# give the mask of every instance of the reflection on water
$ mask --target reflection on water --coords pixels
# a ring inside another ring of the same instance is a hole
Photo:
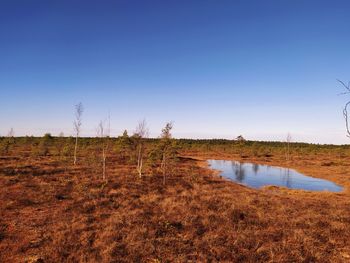
[[[252,164],[252,169],[255,175],[258,173],[259,169],[259,165],[257,164]]]
[[[245,171],[243,165],[240,163],[234,163],[234,165],[232,161],[232,167],[234,175],[235,173],[236,179],[239,182],[243,182],[245,178]]]
[[[281,186],[293,189],[301,189],[315,191],[321,191],[326,190],[334,192],[338,192],[342,190],[342,188],[332,182],[322,179],[306,176],[292,169],[287,168],[264,165],[249,163],[243,163],[235,161],[215,160],[209,160],[209,165],[214,169],[222,171],[221,175],[231,180],[254,188],[258,188],[269,185]]]
[[[283,173],[282,180],[287,188],[292,188],[292,182],[290,174],[290,170],[289,168],[285,168],[284,170],[283,168]]]

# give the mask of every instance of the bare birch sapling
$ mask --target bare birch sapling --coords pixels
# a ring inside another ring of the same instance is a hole
[[[9,138],[13,138],[15,133],[13,128],[11,128],[8,133],[7,136]]]
[[[101,120],[100,122],[97,129],[97,135],[101,140],[102,158],[102,179],[106,181],[106,158],[108,149],[108,145],[110,125],[109,123],[108,130],[106,131],[104,124]]]
[[[143,163],[144,145],[144,140],[147,136],[148,138],[148,130],[146,121],[145,119],[141,121],[140,121],[137,126],[134,133],[134,137],[136,140],[136,148],[137,154],[136,152],[137,158],[137,165],[136,169],[138,174],[141,179],[142,175]]]
[[[74,123],[75,139],[74,156],[74,165],[76,165],[77,161],[77,157],[78,139],[80,134],[82,122],[83,104],[80,102],[79,104],[75,105],[75,118]]]

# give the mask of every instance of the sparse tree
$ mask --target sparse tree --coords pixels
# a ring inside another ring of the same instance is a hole
[[[246,139],[241,135],[239,135],[235,140],[239,147],[239,153],[242,158],[243,155],[243,147],[245,143]]]
[[[78,143],[78,139],[80,135],[81,128],[82,122],[83,106],[83,105],[81,102],[76,105],[75,106],[75,117],[74,124],[75,138],[74,157],[74,165],[76,165],[77,161],[77,153]]]
[[[116,151],[123,161],[125,160],[127,156],[130,156],[130,151],[132,150],[132,146],[133,146],[132,140],[129,136],[127,130],[124,130],[123,134],[117,138],[116,144],[115,145],[115,149]]]
[[[15,137],[14,139],[15,133],[13,128],[11,128],[8,133],[7,136],[7,140],[9,145],[11,145],[15,144]]]
[[[240,136],[237,136],[235,140],[239,142],[245,142],[246,141],[244,137],[242,135],[238,135]]]
[[[40,156],[45,156],[49,154],[49,149],[52,144],[53,140],[53,138],[50,133],[46,133],[42,138],[39,143],[36,154]]]
[[[149,133],[147,126],[146,120],[145,119],[141,121],[140,121],[137,126],[134,132],[133,139],[135,140],[136,148],[137,161],[137,165],[136,169],[140,178],[142,177],[143,162],[144,148],[144,139],[148,137],[148,133]]]
[[[100,139],[101,140],[102,158],[102,176],[103,180],[107,181],[106,178],[106,159],[109,143],[109,141],[110,125],[107,130],[105,127],[104,122],[100,121],[100,122],[97,128],[97,135]]]
[[[169,159],[170,160],[175,157],[174,156],[174,150],[172,146],[172,138],[171,131],[173,127],[173,123],[172,122],[168,122],[162,130],[161,137],[160,146],[162,155],[161,168],[163,175],[163,184],[165,184],[169,163]]]
[[[129,137],[128,134],[127,130],[124,130],[122,137]]]
[[[13,138],[15,134],[14,130],[15,129],[11,128],[8,133],[7,136],[9,138]]]

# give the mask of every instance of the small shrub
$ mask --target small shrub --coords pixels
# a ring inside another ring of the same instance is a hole
[[[53,138],[50,133],[46,133],[40,140],[39,144],[35,147],[32,151],[35,156],[45,156],[49,155],[49,148],[52,144]]]

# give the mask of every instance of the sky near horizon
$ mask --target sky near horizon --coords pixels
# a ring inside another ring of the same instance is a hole
[[[94,136],[99,121],[107,119],[110,113],[112,136],[119,135],[125,128],[131,132],[143,117],[148,121],[151,136],[158,136],[162,127],[168,121],[174,121],[174,137],[207,138],[234,138],[241,134],[250,140],[285,140],[289,131],[294,141],[341,144],[350,142],[346,136],[342,108],[350,96],[337,96],[345,90],[335,79],[340,79],[346,82],[350,80],[350,26],[350,1],[243,1],[215,0],[139,1],[128,0],[112,1],[88,1],[0,0],[0,136],[5,135],[12,127],[17,135],[40,135],[49,132],[55,135],[63,131],[65,135],[73,134],[74,105],[81,101],[84,106],[82,136]]]

